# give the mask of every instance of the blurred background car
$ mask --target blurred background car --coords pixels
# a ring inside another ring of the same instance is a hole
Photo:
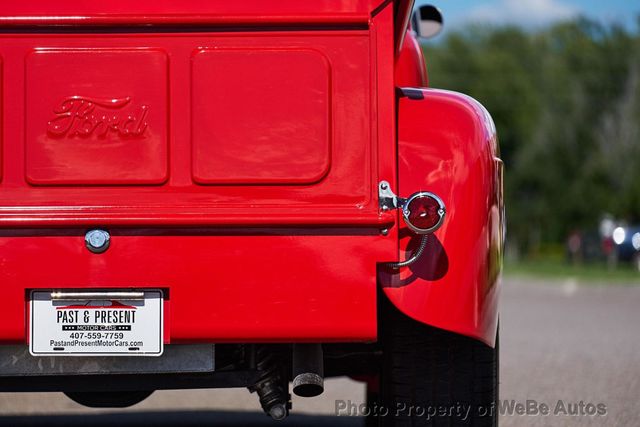
[[[615,229],[613,233],[613,241],[615,244],[615,252],[618,261],[623,262],[631,263],[633,267],[640,272],[640,225],[635,225],[633,226],[620,226]]]

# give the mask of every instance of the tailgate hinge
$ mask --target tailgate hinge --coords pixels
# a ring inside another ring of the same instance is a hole
[[[378,186],[379,194],[379,205],[381,210],[388,210],[402,208],[407,200],[397,196],[391,189],[390,184],[386,181],[381,181]]]

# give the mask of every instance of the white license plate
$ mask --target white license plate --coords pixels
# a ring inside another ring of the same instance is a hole
[[[67,300],[65,296],[53,298],[50,291],[31,291],[29,337],[31,355],[88,356],[161,356],[163,349],[163,295],[161,290],[145,290],[140,298],[128,300],[119,293],[92,293],[92,295],[76,292],[73,299]],[[83,300],[85,295],[90,296]]]

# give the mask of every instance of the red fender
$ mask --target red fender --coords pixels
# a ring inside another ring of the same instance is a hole
[[[395,78],[396,86],[402,87],[407,86],[428,87],[428,76],[425,59],[421,48],[414,31],[407,30],[399,53],[397,56],[395,66]]]
[[[379,280],[385,294],[400,311],[423,323],[478,339],[493,347],[495,342],[498,318],[498,302],[504,231],[502,184],[503,165],[499,155],[495,126],[489,114],[481,104],[467,96],[453,92],[431,89],[404,89],[398,103],[398,116],[399,196],[406,197],[418,191],[430,191],[440,196],[446,205],[447,213],[442,227],[430,236],[426,251],[416,263],[397,272],[380,269]],[[401,259],[409,256],[421,239],[407,229],[402,221],[399,232]]]

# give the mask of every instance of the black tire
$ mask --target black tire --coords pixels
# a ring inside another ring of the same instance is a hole
[[[498,426],[498,343],[492,348],[476,340],[422,324],[408,317],[386,302],[382,319],[383,361],[381,376],[381,404],[386,412],[378,418],[379,425],[387,427],[422,426]],[[447,414],[440,411],[443,407]]]
[[[129,391],[127,392],[65,392],[65,395],[72,400],[82,405],[93,408],[122,408],[132,406],[144,400],[151,395],[154,391]]]

